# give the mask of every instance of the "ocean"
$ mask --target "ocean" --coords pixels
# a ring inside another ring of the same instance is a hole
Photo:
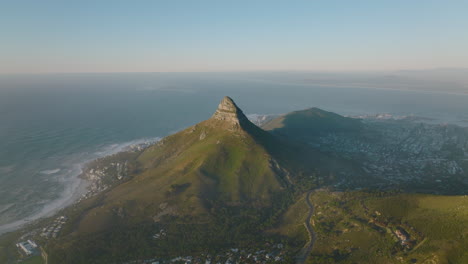
[[[85,184],[77,178],[82,166],[88,161],[123,150],[129,145],[166,136],[210,117],[222,97],[227,95],[233,98],[246,114],[279,114],[311,107],[317,107],[340,114],[354,116],[386,113],[397,116],[411,116],[428,118],[437,123],[450,123],[468,127],[468,93],[449,93],[430,91],[413,91],[402,89],[378,89],[327,85],[323,86],[317,84],[292,81],[290,75],[273,73],[116,73],[112,74],[61,74],[0,76],[0,233],[11,230],[27,222],[50,214],[73,201],[77,189],[85,188]]]

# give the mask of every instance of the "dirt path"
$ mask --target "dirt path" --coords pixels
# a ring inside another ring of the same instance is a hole
[[[312,227],[310,223],[312,215],[313,215],[314,211],[314,207],[312,203],[310,201],[310,196],[312,192],[313,191],[309,191],[307,194],[306,198],[306,202],[309,208],[309,212],[307,217],[304,223],[304,225],[306,228],[309,236],[309,240],[304,246],[301,250],[296,258],[296,264],[302,264],[306,261],[308,256],[309,256],[314,245],[316,241],[316,234]]]

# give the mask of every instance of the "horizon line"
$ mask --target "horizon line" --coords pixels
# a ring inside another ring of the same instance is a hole
[[[395,72],[418,71],[450,70],[468,70],[468,67],[434,67],[432,68],[424,68],[402,69],[377,69],[341,70],[296,70],[292,69],[276,70],[230,70],[208,71],[112,71],[80,72],[81,71],[60,72],[0,72],[0,76],[37,75],[51,75],[84,74],[124,74],[147,73],[281,73],[285,73],[289,72],[294,73],[374,73]]]

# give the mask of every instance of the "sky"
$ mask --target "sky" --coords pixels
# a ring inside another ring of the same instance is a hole
[[[409,69],[456,68],[468,68],[468,1],[394,0],[347,1],[319,0],[296,1],[254,0],[242,1],[205,0],[99,1],[0,0],[0,73],[113,72],[200,72],[223,71],[379,71]]]

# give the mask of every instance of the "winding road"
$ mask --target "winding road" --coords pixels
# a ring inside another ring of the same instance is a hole
[[[296,258],[296,264],[302,264],[306,261],[308,256],[309,256],[314,245],[316,241],[316,234],[314,230],[312,228],[311,223],[310,225],[311,218],[314,212],[314,207],[312,203],[310,201],[310,196],[312,192],[313,191],[309,191],[307,194],[306,198],[306,202],[309,208],[309,212],[307,217],[304,223],[304,225],[306,228],[309,236],[309,240],[304,246],[301,250]]]

